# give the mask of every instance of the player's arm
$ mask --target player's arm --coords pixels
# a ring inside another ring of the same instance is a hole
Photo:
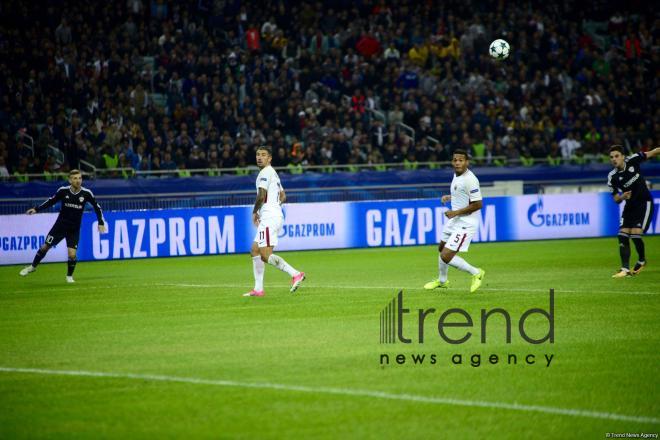
[[[43,211],[51,207],[61,200],[64,191],[59,189],[56,193],[41,204],[35,207],[29,209],[26,213],[29,215]]]
[[[631,191],[621,193],[621,194],[617,192],[612,193],[614,201],[619,205],[622,201],[630,199],[631,195]]]
[[[252,217],[254,225],[258,225],[259,221],[258,214],[261,208],[265,202],[267,195],[267,191],[265,188],[259,187],[257,197],[253,209]]]
[[[613,200],[618,204],[619,204],[625,200],[628,200],[631,196],[631,191],[629,191],[621,193],[618,189],[619,188],[614,187],[611,180],[611,175],[608,179],[607,185],[610,190],[612,194]]]
[[[443,203],[447,203],[447,202],[451,201],[451,195],[443,195],[441,198],[441,202]]]
[[[660,155],[660,147],[657,147],[654,149],[646,152],[642,151],[631,155],[626,158],[626,164],[637,165],[644,161]]]
[[[660,147],[659,147],[654,148],[654,149],[644,153],[647,159],[654,158],[652,157],[660,156]]]
[[[98,224],[98,228],[99,232],[104,233],[107,231],[107,227],[105,224],[105,222],[101,208],[99,204],[96,200],[93,194],[89,191],[88,201],[92,206],[95,212],[97,218]]]
[[[481,209],[483,205],[482,200],[476,200],[470,202],[466,207],[459,209],[455,211],[446,211],[445,215],[449,218],[452,218],[457,216],[468,215],[476,211]]]
[[[286,201],[286,195],[284,189],[282,188],[279,193],[279,201],[280,205],[284,204]]]

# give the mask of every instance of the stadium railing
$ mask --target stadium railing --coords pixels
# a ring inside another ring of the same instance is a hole
[[[255,200],[255,190],[240,190],[209,192],[189,192],[171,193],[119,195],[110,195],[96,196],[105,211],[126,210],[157,209],[249,205],[253,204]],[[287,189],[287,203],[331,202],[348,201],[383,200],[429,198],[437,197],[440,192],[448,190],[449,182],[439,184],[381,185],[355,187],[353,186],[339,187]],[[0,215],[22,214],[30,208],[43,202],[46,197],[31,197],[19,200],[0,198]]]
[[[132,168],[99,168],[86,161],[80,160],[81,170],[87,178],[155,178],[188,177],[192,175],[218,176],[227,175],[248,175],[259,171],[255,165],[244,167],[155,170],[136,170]],[[439,169],[445,167],[451,167],[451,161],[439,161],[437,162],[416,162],[412,165],[401,162],[393,163],[353,164],[329,165],[302,165],[302,171],[330,173],[339,171],[358,172],[367,170],[384,171],[390,170]],[[526,165],[522,158],[508,159],[504,156],[493,156],[473,159],[477,165],[490,165],[498,161],[504,161],[507,165],[492,165],[493,167]],[[5,181],[25,181],[26,176],[29,180],[53,180],[53,176],[58,177],[66,176],[66,173],[55,173],[26,173],[18,175],[11,175],[1,179]],[[586,155],[579,159],[575,157],[567,161],[562,160],[562,164],[584,165],[594,163],[603,163],[603,157],[595,155]],[[548,158],[540,158],[532,160],[534,165],[554,165]],[[274,167],[279,173],[291,173],[292,171],[286,166]],[[437,139],[427,137],[431,143],[437,143]]]

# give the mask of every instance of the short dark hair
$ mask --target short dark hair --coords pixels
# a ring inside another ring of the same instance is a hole
[[[609,154],[616,151],[620,152],[623,156],[624,153],[623,146],[621,145],[612,145],[609,149]]]
[[[73,169],[69,171],[69,177],[73,176],[74,175],[82,175],[81,171],[78,169]]]
[[[258,146],[255,152],[255,153],[261,150],[263,150],[267,152],[269,156],[273,157],[272,156],[272,151],[271,147],[265,145],[261,145],[259,146]]]
[[[464,156],[466,160],[468,160],[470,159],[468,154],[467,151],[466,151],[462,149],[456,149],[455,151],[454,149],[453,155],[459,154]]]

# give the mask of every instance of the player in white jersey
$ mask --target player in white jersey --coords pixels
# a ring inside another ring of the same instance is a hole
[[[286,199],[285,193],[277,173],[271,165],[272,155],[270,148],[265,146],[259,146],[256,151],[256,162],[260,170],[256,182],[257,198],[253,209],[252,220],[257,229],[257,233],[252,244],[251,253],[253,264],[253,272],[255,281],[254,289],[242,296],[264,296],[263,282],[265,267],[265,263],[271,264],[292,277],[290,292],[295,292],[305,278],[305,273],[297,270],[291,266],[281,257],[272,252],[278,241],[278,235],[282,227],[284,219],[281,205]]]
[[[471,274],[472,278],[470,291],[474,292],[481,286],[485,271],[469,264],[456,253],[461,252],[467,252],[470,243],[479,225],[479,211],[482,207],[482,198],[478,178],[468,169],[469,155],[463,150],[456,150],[453,155],[452,162],[455,173],[451,185],[451,195],[444,195],[441,200],[443,204],[451,200],[451,209],[445,212],[445,216],[449,219],[444,225],[442,239],[439,245],[439,278],[425,284],[424,289],[431,290],[437,288],[447,288],[449,284],[447,278],[449,265]]]

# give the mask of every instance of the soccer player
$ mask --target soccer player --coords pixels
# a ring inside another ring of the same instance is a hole
[[[101,209],[93,194],[89,189],[82,187],[82,175],[79,170],[74,169],[69,172],[69,186],[61,186],[54,195],[40,205],[27,211],[29,215],[46,210],[61,201],[61,208],[57,219],[47,236],[44,244],[37,252],[31,265],[24,267],[20,272],[20,276],[25,276],[35,271],[38,265],[51,247],[56,245],[65,237],[68,250],[68,267],[66,279],[67,283],[74,283],[73,274],[77,262],[76,256],[79,239],[81,223],[85,203],[90,203],[96,214],[98,222],[98,229],[100,233],[106,233],[106,228]]]
[[[467,152],[463,150],[454,150],[452,161],[455,174],[451,184],[451,195],[445,195],[441,197],[442,204],[451,201],[451,210],[446,211],[445,215],[449,220],[444,224],[442,240],[439,245],[439,278],[425,284],[424,289],[448,288],[448,268],[451,266],[471,274],[472,278],[470,292],[475,292],[481,285],[485,274],[484,270],[473,266],[456,254],[460,251],[466,252],[479,224],[479,211],[482,207],[482,199],[478,178],[468,169],[469,161]]]
[[[256,151],[256,162],[260,170],[256,180],[257,196],[252,215],[252,220],[257,229],[257,233],[252,244],[251,253],[253,264],[253,271],[255,282],[253,290],[242,296],[264,296],[263,282],[265,267],[265,262],[292,276],[290,292],[294,293],[305,279],[305,273],[295,269],[281,257],[272,252],[278,241],[278,235],[282,227],[284,218],[281,206],[286,200],[286,196],[277,173],[271,165],[272,155],[270,148],[266,146],[259,146]]]
[[[621,278],[637,274],[642,271],[646,264],[644,243],[641,235],[646,232],[653,218],[654,204],[651,194],[646,185],[645,180],[640,171],[640,165],[642,161],[660,155],[660,147],[647,152],[640,152],[627,157],[624,156],[622,145],[613,145],[609,151],[610,162],[615,167],[608,175],[608,186],[611,190],[614,201],[619,204],[626,199],[626,203],[621,218],[618,236],[621,265],[621,270],[611,277],[616,278]],[[632,239],[638,254],[638,260],[631,272],[630,267],[630,239]]]

